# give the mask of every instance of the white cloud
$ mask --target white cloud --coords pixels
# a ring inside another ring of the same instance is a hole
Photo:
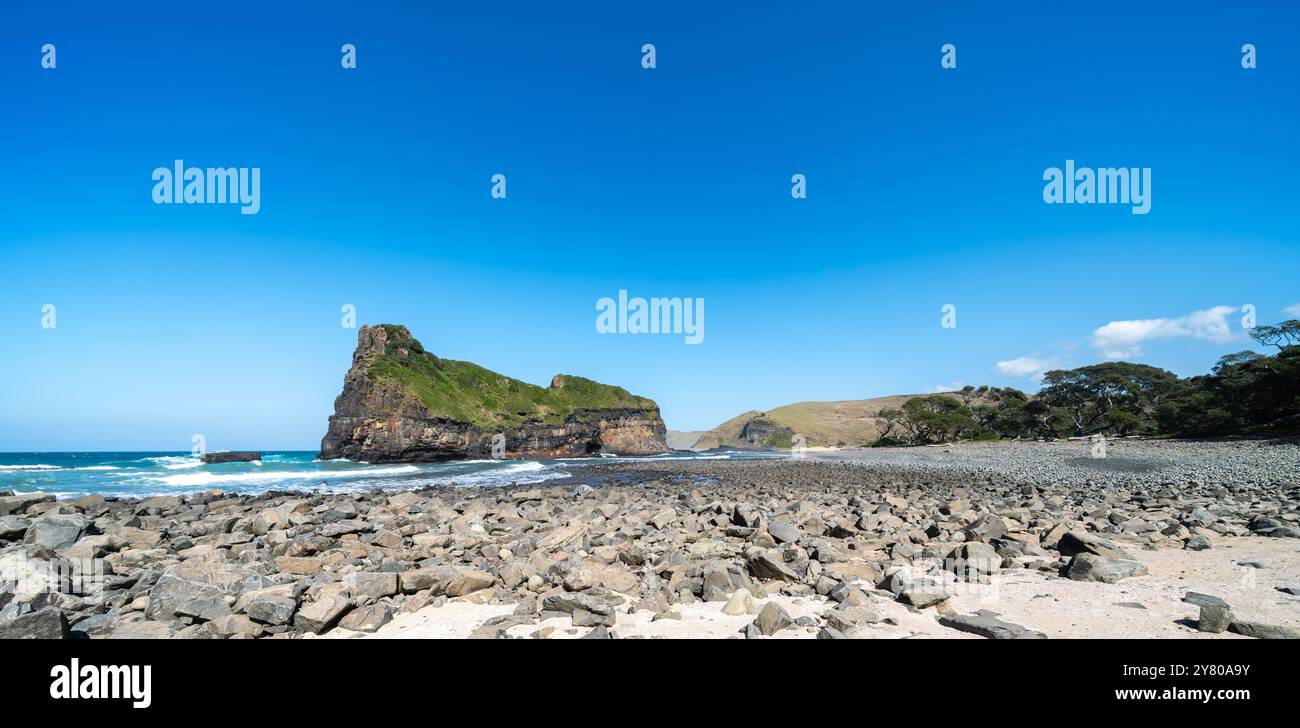
[[[1288,316],[1300,318],[1300,303],[1296,303],[1283,309],[1283,313],[1287,314]]]
[[[946,385],[942,384],[933,386],[926,391],[927,394],[935,394],[959,391],[963,388],[964,384],[960,381],[956,381]]]
[[[1023,356],[1012,359],[996,362],[996,370],[1003,375],[1014,377],[1024,377],[1036,381],[1041,380],[1044,373],[1048,370],[1056,367],[1055,360],[1043,359],[1037,356]]]
[[[1193,338],[1220,344],[1227,343],[1238,337],[1233,332],[1227,316],[1238,312],[1238,308],[1231,306],[1217,306],[1209,309],[1192,312],[1184,317],[1112,321],[1094,330],[1091,341],[1107,359],[1123,359],[1141,357],[1143,343],[1151,340],[1177,338]]]

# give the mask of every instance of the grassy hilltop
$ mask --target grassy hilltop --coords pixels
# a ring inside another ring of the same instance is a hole
[[[580,418],[586,410],[638,409],[648,411],[649,416],[657,416],[657,405],[653,400],[631,394],[622,388],[571,375],[556,375],[548,389],[500,374],[470,362],[440,358],[426,351],[404,326],[383,324],[388,339],[385,351],[371,359],[366,374],[377,383],[396,385],[423,404],[429,416],[470,423],[481,428],[517,427],[527,422],[559,426],[576,413]]]
[[[764,412],[753,410],[741,414],[704,433],[694,445],[693,449],[706,449],[716,447],[790,448],[796,433],[804,436],[806,446],[868,446],[880,436],[885,423],[878,417],[881,410],[900,407],[914,395],[899,395],[869,399],[822,402],[800,402],[775,408]]]

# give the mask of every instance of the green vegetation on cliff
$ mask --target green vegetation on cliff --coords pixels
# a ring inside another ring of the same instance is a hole
[[[383,324],[387,339],[384,353],[374,356],[366,372],[376,382],[396,384],[423,404],[429,416],[470,423],[481,428],[516,427],[528,422],[559,426],[575,414],[580,420],[591,410],[644,410],[647,419],[659,416],[654,400],[633,395],[622,388],[571,375],[558,375],[547,389],[497,373],[473,363],[440,358],[426,351],[404,326]]]

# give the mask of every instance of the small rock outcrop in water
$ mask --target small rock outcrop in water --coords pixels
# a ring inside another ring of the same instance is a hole
[[[547,389],[501,375],[468,362],[441,359],[426,351],[403,325],[362,326],[353,359],[321,446],[321,459],[345,458],[370,462],[421,462],[492,457],[494,440],[500,444],[496,454],[508,457],[554,457],[581,456],[600,452],[641,455],[667,452],[665,427],[655,402],[618,388],[575,376],[557,375]]]
[[[209,453],[202,455],[203,462],[207,464],[234,463],[261,461],[261,452],[237,451],[239,452],[225,452]]]

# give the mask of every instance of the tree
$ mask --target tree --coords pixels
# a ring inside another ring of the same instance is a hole
[[[913,442],[921,444],[948,442],[971,432],[973,423],[966,411],[963,403],[956,398],[940,395],[910,398],[903,406],[905,418],[903,424],[911,434]]]
[[[1045,385],[1038,396],[1051,407],[1060,409],[1069,419],[1077,436],[1103,432],[1120,432],[1155,431],[1158,426],[1156,415],[1164,401],[1177,389],[1178,379],[1173,373],[1151,366],[1126,362],[1109,362],[1070,370],[1052,370],[1043,375]]]
[[[1256,326],[1250,333],[1251,338],[1262,344],[1276,347],[1280,350],[1293,346],[1300,345],[1300,320],[1287,320],[1275,326],[1265,325]]]

